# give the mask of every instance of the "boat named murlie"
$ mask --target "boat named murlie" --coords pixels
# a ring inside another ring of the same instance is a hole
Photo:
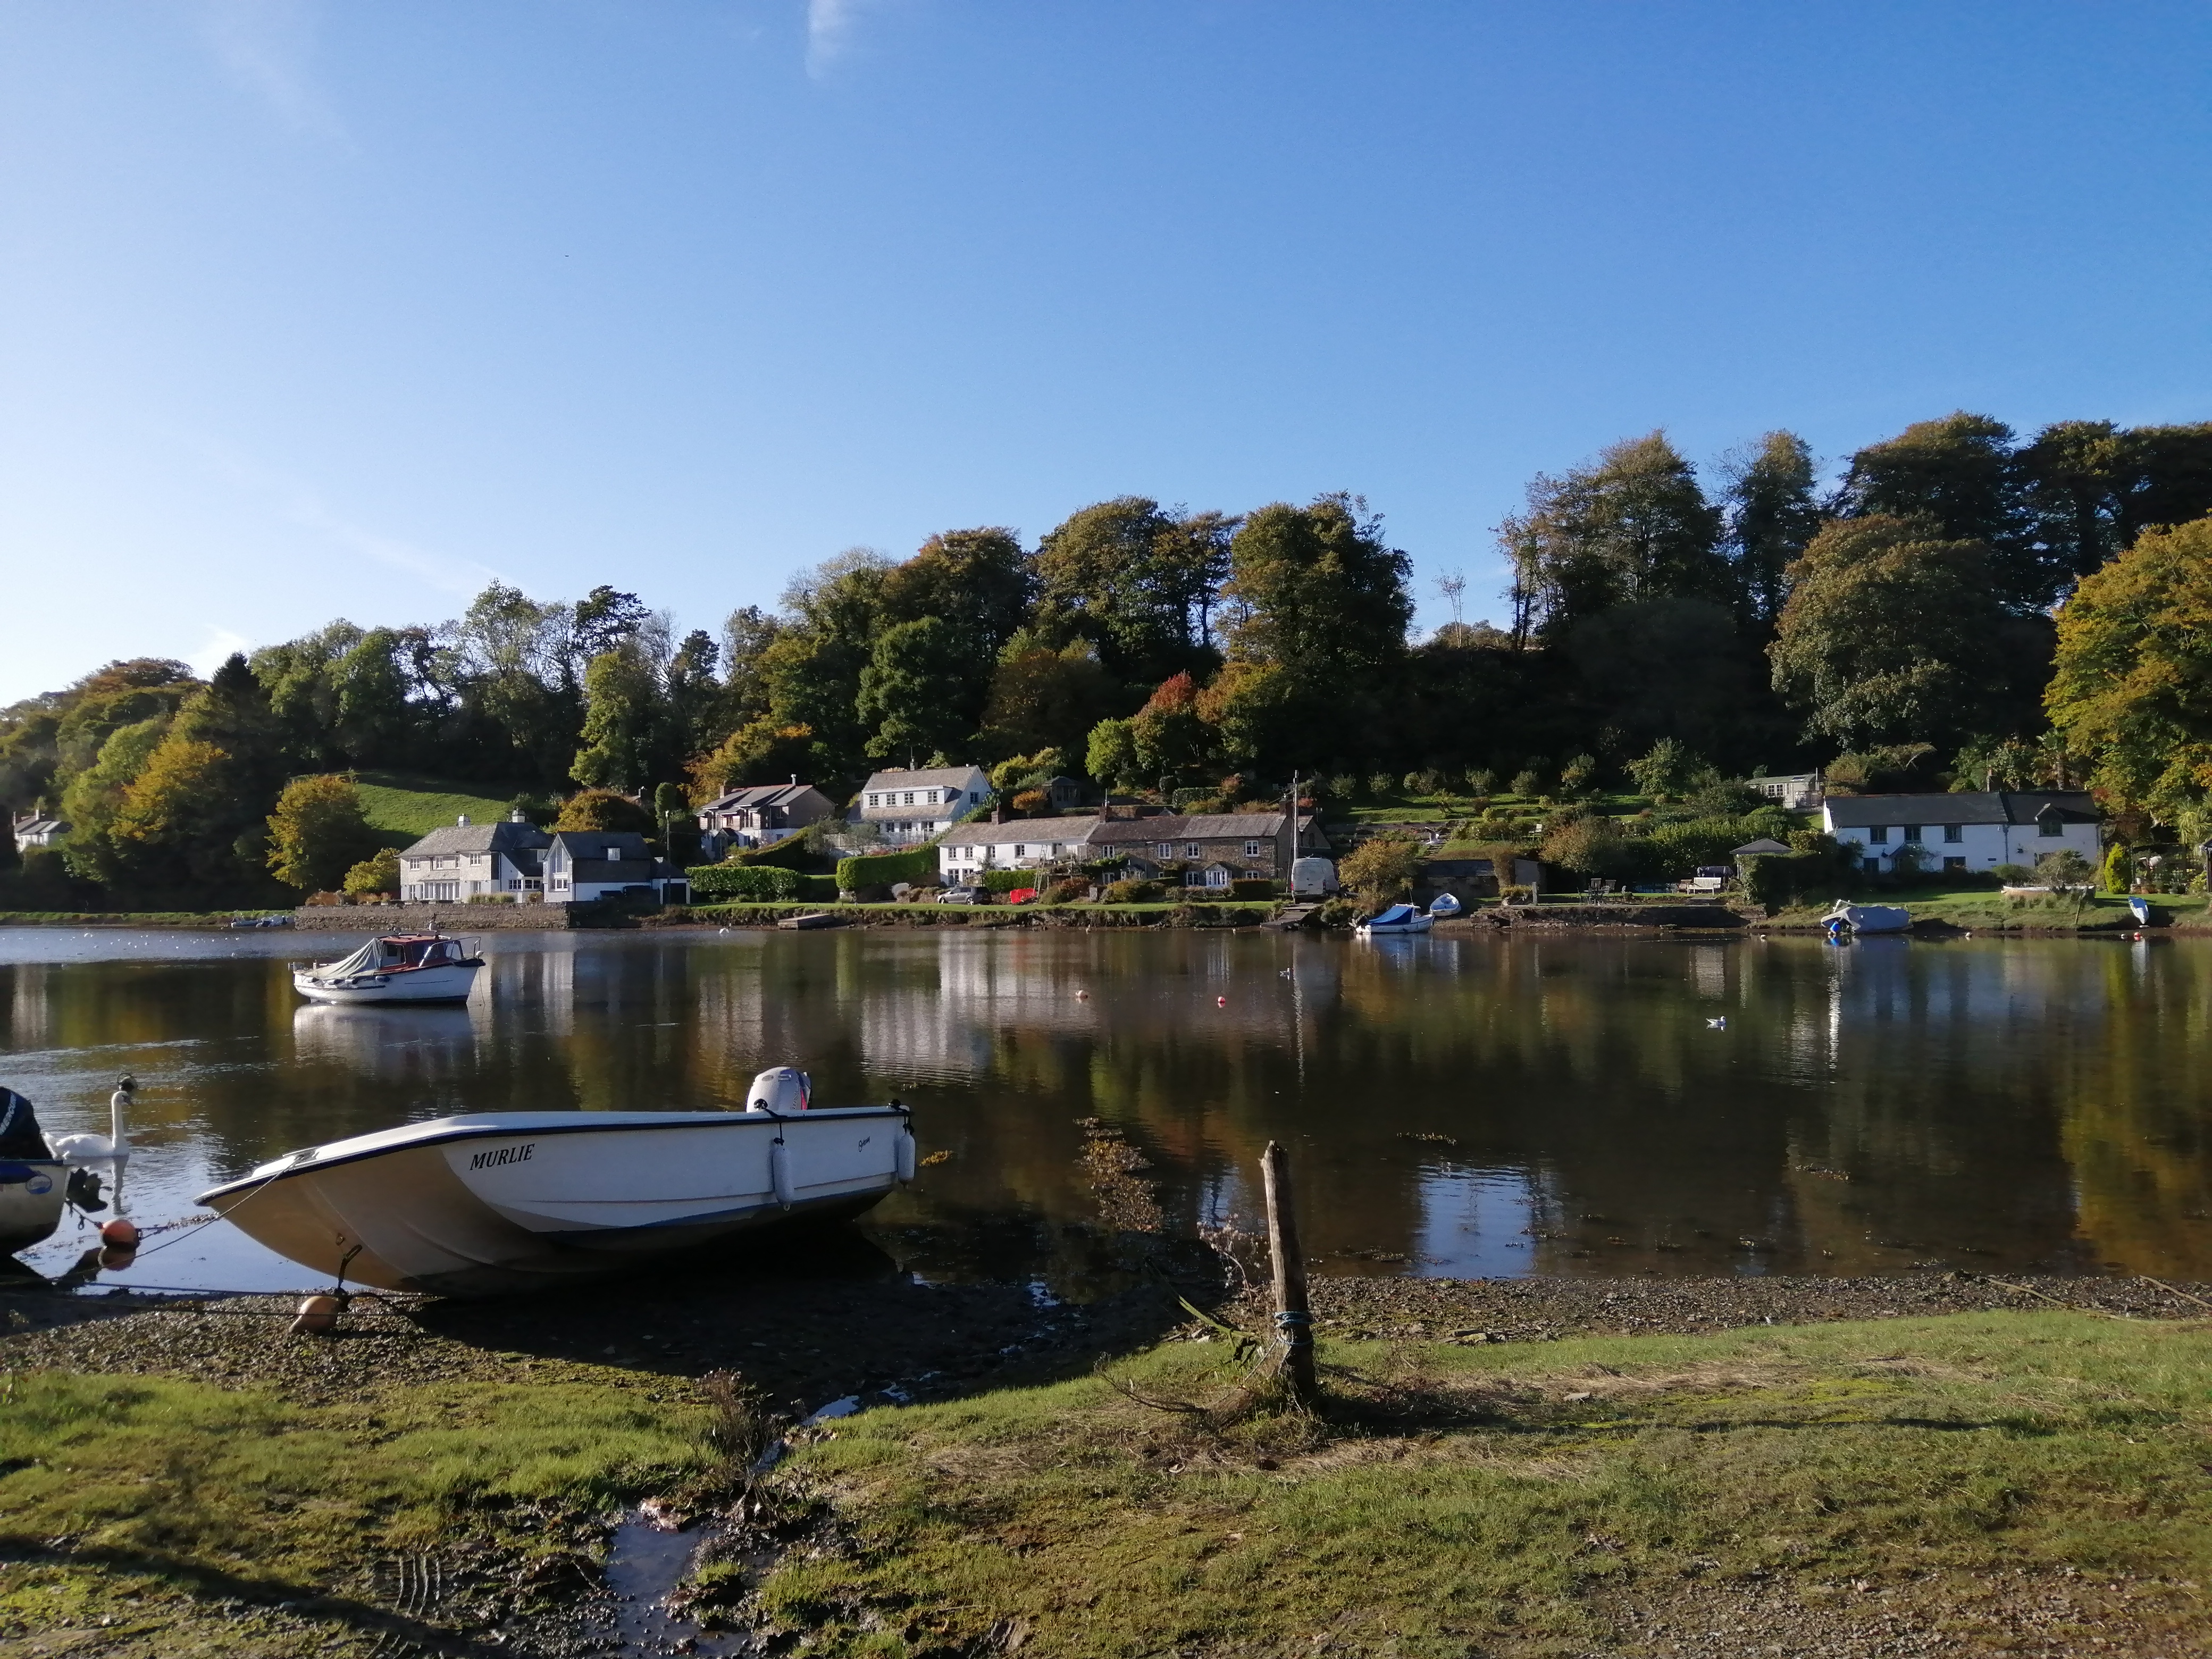
[[[295,969],[292,978],[296,991],[314,1001],[340,1004],[465,1002],[484,964],[469,941],[434,933],[376,938],[338,962]]]
[[[825,1220],[859,1215],[915,1173],[915,1146],[903,1105],[812,1109],[805,1074],[777,1067],[755,1079],[744,1112],[496,1112],[441,1118],[299,1150],[202,1194],[199,1200],[264,1245],[314,1269],[380,1288],[460,1295],[499,1294],[626,1271],[653,1257],[684,1252],[736,1233],[804,1218]]]

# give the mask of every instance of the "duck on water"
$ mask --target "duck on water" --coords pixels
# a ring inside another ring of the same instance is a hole
[[[801,1218],[838,1219],[860,1214],[915,1173],[916,1148],[903,1104],[815,1109],[805,1073],[777,1066],[754,1079],[744,1112],[493,1112],[441,1118],[298,1150],[201,1194],[198,1200],[264,1245],[313,1269],[380,1288],[470,1296],[532,1289],[625,1271],[651,1258],[691,1250],[732,1234]]]

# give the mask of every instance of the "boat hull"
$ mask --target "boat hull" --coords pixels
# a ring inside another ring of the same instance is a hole
[[[878,1203],[898,1182],[906,1115],[894,1108],[854,1108],[775,1117],[756,1113],[491,1113],[433,1121],[295,1152],[200,1198],[268,1248],[320,1272],[381,1288],[466,1296],[504,1294],[624,1272],[654,1256],[684,1254],[735,1234],[799,1220],[849,1218]]]
[[[0,1255],[9,1254],[42,1243],[58,1229],[64,1213],[68,1169],[60,1159],[0,1159]]]
[[[298,994],[317,1002],[348,1006],[465,1002],[483,964],[474,961],[439,965],[398,973],[365,973],[337,979],[322,979],[313,969],[297,969],[292,976]]]
[[[1366,937],[1388,937],[1427,933],[1431,930],[1432,921],[1427,915],[1422,915],[1410,921],[1374,926],[1361,924],[1355,930],[1358,934]]]

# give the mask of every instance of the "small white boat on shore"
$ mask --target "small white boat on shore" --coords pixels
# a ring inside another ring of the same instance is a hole
[[[1443,892],[1428,907],[1427,914],[1431,921],[1449,919],[1462,915],[1463,908],[1460,900],[1450,892]]]
[[[469,941],[434,933],[374,938],[340,961],[295,969],[292,980],[298,994],[319,1002],[349,1005],[465,1001],[484,963]]]
[[[1909,910],[1900,906],[1854,905],[1840,899],[1822,920],[1823,925],[1832,934],[1846,930],[1859,935],[1901,933],[1910,928],[1911,918]]]
[[[319,1272],[380,1288],[468,1296],[527,1290],[626,1271],[652,1258],[690,1251],[739,1232],[804,1218],[826,1220],[859,1215],[915,1173],[915,1146],[903,1105],[810,1109],[805,1075],[781,1067],[755,1079],[745,1112],[493,1112],[442,1118],[302,1149],[201,1194],[198,1200],[264,1245]]]
[[[1413,905],[1403,903],[1391,906],[1381,912],[1358,923],[1355,931],[1360,936],[1376,936],[1425,933],[1430,931],[1432,925],[1431,917]]]

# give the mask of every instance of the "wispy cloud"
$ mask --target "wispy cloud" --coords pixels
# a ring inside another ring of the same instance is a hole
[[[332,105],[312,71],[316,8],[311,0],[204,0],[202,29],[220,64],[236,84],[262,98],[284,123],[294,130],[326,138],[343,139],[347,136]]]
[[[217,475],[240,490],[261,498],[278,517],[310,532],[333,550],[373,561],[411,576],[432,589],[471,598],[499,574],[477,561],[444,554],[362,525],[331,508],[310,484],[273,471],[216,443],[200,439],[197,443]]]
[[[807,35],[806,64],[809,76],[820,79],[850,46],[864,0],[807,0]]]

